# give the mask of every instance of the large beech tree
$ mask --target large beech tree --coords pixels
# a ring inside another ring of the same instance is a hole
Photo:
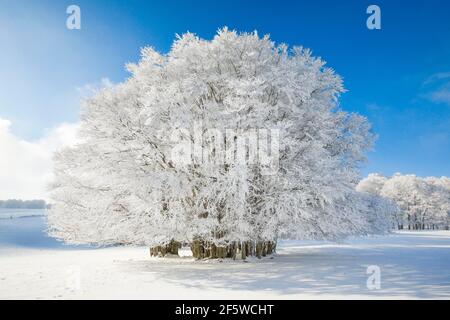
[[[148,245],[153,256],[176,252],[181,244],[190,244],[195,257],[242,257],[269,254],[275,250],[276,241],[281,238],[336,239],[351,235],[386,231],[387,227],[374,217],[373,209],[380,206],[367,196],[357,193],[354,188],[359,176],[358,168],[373,140],[366,118],[340,110],[337,97],[344,91],[341,78],[320,59],[312,56],[309,50],[298,47],[277,46],[267,36],[259,37],[256,32],[239,34],[224,28],[209,42],[189,33],[178,37],[167,54],[162,54],[149,47],[143,49],[140,63],[126,66],[132,75],[125,82],[103,89],[87,100],[82,107],[80,145],[60,151],[55,158],[55,180],[52,186],[53,205],[49,217],[50,233],[71,243],[120,244]]]

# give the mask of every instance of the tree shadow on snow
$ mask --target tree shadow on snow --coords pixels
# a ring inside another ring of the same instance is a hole
[[[137,272],[156,273],[159,279],[188,287],[210,289],[218,289],[245,290],[278,293],[282,299],[294,294],[315,295],[318,299],[322,295],[337,295],[350,298],[354,295],[369,298],[397,297],[422,298],[450,298],[450,277],[449,270],[450,262],[449,237],[442,241],[424,241],[423,239],[395,236],[387,242],[383,242],[385,238],[373,238],[360,245],[323,243],[306,243],[302,245],[295,241],[291,246],[288,241],[282,245],[277,255],[272,259],[252,260],[246,263],[241,261],[207,262],[178,259],[170,262],[156,259],[127,263],[126,268],[130,268]],[[367,266],[377,265],[381,272],[381,288],[377,290],[368,290],[367,285]]]

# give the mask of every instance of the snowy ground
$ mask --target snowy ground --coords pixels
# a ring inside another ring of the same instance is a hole
[[[280,244],[277,255],[272,259],[252,260],[246,263],[239,261],[207,261],[195,262],[190,257],[165,259],[149,258],[147,249],[118,247],[99,249],[66,247],[42,235],[43,218],[35,217],[19,219],[0,220],[0,299],[169,299],[312,299],[433,298],[450,299],[450,231],[399,232],[390,236],[351,239],[340,244],[321,242],[285,242]],[[381,271],[381,289],[369,290],[366,285],[368,276],[366,272],[369,265],[377,265]]]

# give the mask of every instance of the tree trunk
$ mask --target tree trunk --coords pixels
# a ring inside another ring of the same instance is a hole
[[[242,242],[234,241],[226,245],[220,246],[213,243],[198,239],[193,241],[192,241],[190,246],[192,251],[193,257],[198,260],[205,259],[221,259],[230,258],[235,260],[239,253],[241,259],[244,260],[250,256],[254,256],[261,258],[274,253],[276,246],[276,242],[272,241],[257,241],[259,242],[247,241]]]
[[[181,243],[173,240],[171,240],[171,242],[165,245],[161,246],[150,247],[150,256],[160,257],[164,257],[168,254],[178,255],[178,249],[181,248]]]

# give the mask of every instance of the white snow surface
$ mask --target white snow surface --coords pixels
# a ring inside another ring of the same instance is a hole
[[[431,231],[409,232],[404,231],[387,236],[348,239],[342,243],[307,241],[284,241],[279,244],[278,253],[272,258],[252,259],[247,262],[237,261],[194,261],[191,257],[173,258],[150,258],[147,247],[76,248],[60,246],[34,247],[0,242],[0,299],[394,299],[450,299],[450,231]],[[381,271],[381,288],[377,290],[368,290],[366,268],[371,265],[378,265]]]

